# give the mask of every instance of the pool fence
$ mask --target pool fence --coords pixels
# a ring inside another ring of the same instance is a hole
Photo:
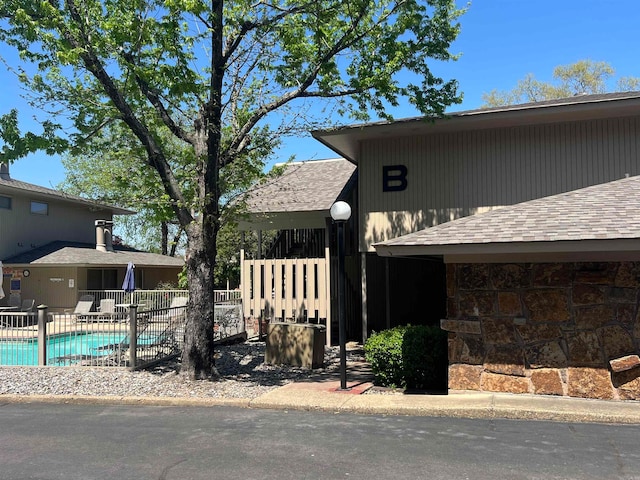
[[[135,304],[120,304],[115,312],[89,312],[85,313],[49,312],[46,306],[39,306],[36,312],[0,312],[0,365],[103,366],[116,366],[136,369],[145,368],[180,355],[183,349],[186,319],[186,305],[179,305],[151,309]],[[219,342],[230,337],[246,335],[242,304],[231,299],[228,303],[215,303],[214,338]]]

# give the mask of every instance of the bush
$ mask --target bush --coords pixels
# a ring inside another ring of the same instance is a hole
[[[398,327],[391,329],[382,331],[378,333],[374,332],[364,345],[365,358],[370,364],[374,375],[375,383],[381,385],[389,387],[399,387],[404,386],[402,371],[402,340],[407,327]]]
[[[447,347],[447,333],[438,327],[434,326],[414,326],[407,328],[403,340],[402,349],[403,355],[404,377],[406,388],[422,390],[433,389],[446,389],[447,385],[448,356]]]
[[[412,326],[408,325],[394,328],[373,334],[364,345],[365,357],[370,364],[377,384],[390,387],[402,387],[407,389],[426,390],[446,390],[447,384],[447,333],[437,327],[421,326]]]

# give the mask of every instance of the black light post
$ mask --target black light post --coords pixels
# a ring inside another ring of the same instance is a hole
[[[338,278],[338,299],[339,337],[340,359],[340,390],[347,390],[346,359],[346,330],[345,307],[345,258],[344,235],[344,225],[351,215],[351,208],[346,202],[338,201],[333,204],[330,211],[332,217],[337,227]]]

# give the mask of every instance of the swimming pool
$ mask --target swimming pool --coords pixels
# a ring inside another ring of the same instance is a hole
[[[103,357],[113,352],[113,348],[109,348],[120,344],[127,337],[127,332],[98,332],[94,333],[80,332],[73,332],[65,334],[52,336],[47,339],[47,365],[61,366],[72,365],[84,360]],[[29,340],[16,341],[0,340],[0,365],[7,366],[38,366],[38,344],[37,339],[27,339]]]

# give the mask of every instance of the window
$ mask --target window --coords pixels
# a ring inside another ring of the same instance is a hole
[[[5,209],[11,209],[12,207],[12,200],[10,197],[2,196],[0,194],[0,208]]]
[[[117,269],[88,269],[87,274],[87,290],[110,290],[119,288],[117,281]]]
[[[43,215],[48,215],[48,204],[46,203],[41,202],[31,201],[31,212],[32,214]]]

